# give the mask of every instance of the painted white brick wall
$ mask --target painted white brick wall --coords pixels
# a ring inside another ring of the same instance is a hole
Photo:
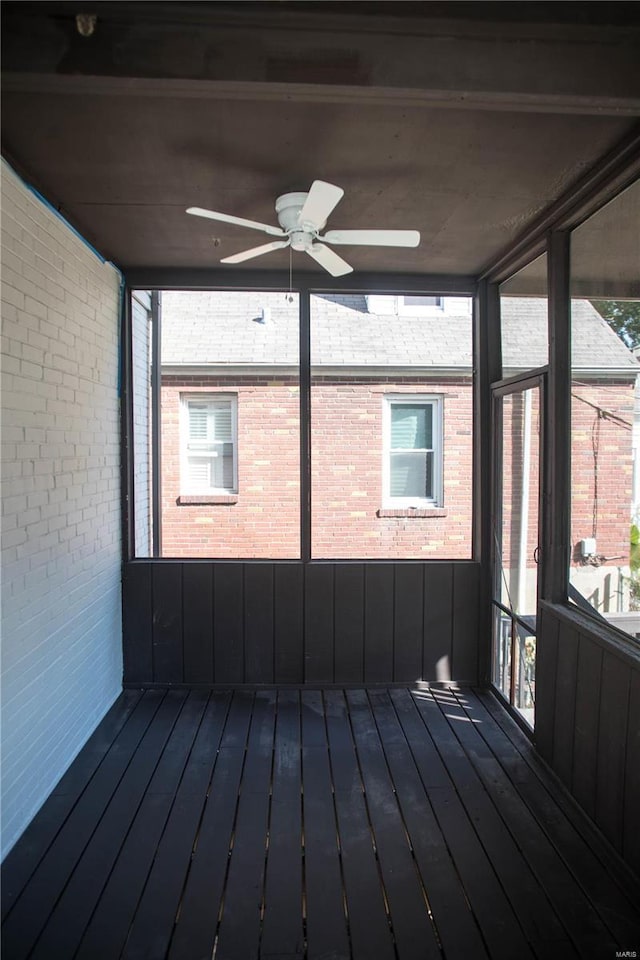
[[[104,263],[2,163],[2,848],[2,856],[8,851],[121,690],[122,681],[120,567],[121,558],[118,379],[119,277],[114,267]]]

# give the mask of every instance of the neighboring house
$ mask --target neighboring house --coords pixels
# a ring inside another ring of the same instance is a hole
[[[393,557],[470,557],[471,549],[472,410],[470,300],[461,298],[406,304],[390,316],[372,308],[396,299],[350,295],[312,297],[311,326],[312,395],[311,406],[312,504],[312,545],[314,557],[388,558]],[[163,300],[162,397],[162,457],[163,553],[168,556],[293,557],[299,555],[299,445],[298,306],[283,294],[200,294],[164,293]]]
[[[463,558],[471,556],[472,476],[472,342],[471,301],[465,298],[324,295],[311,298],[311,361],[312,555],[317,558]],[[299,431],[298,305],[283,293],[164,293],[162,297],[162,540],[164,557],[286,558],[299,556]],[[631,424],[637,361],[587,301],[574,302],[573,500],[572,537],[576,569],[590,577],[612,557],[628,556],[632,469]],[[504,375],[542,366],[546,361],[546,300],[502,298]],[[580,542],[596,538],[597,556],[582,557]],[[517,496],[509,510],[518,513]]]
[[[634,399],[633,428],[633,485],[631,511],[631,519],[636,525],[640,525],[640,374],[636,380]],[[640,347],[636,347],[633,351],[635,357],[640,361]]]
[[[571,410],[571,539],[570,581],[596,609],[608,614],[629,610],[629,538],[634,499],[634,462],[638,455],[640,436],[634,432],[634,398],[640,367],[637,360],[588,300],[573,300],[571,306],[572,353]],[[546,364],[547,355],[546,302],[540,298],[502,298],[502,350],[505,376]],[[506,566],[513,571],[517,566],[515,542],[505,545]],[[529,605],[531,610],[535,579],[531,565],[528,585]],[[529,542],[527,554],[531,556],[536,544]],[[636,625],[623,625],[632,633],[636,632]],[[530,502],[530,513],[538,506]]]

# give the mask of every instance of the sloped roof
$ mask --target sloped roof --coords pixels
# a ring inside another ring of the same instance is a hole
[[[502,297],[501,305],[503,366],[508,369],[534,368],[545,365],[548,359],[547,300],[532,298]],[[631,352],[589,301],[580,299],[572,301],[571,315],[572,333],[572,365],[573,369],[603,370],[634,369],[639,364]]]
[[[236,366],[295,366],[298,361],[298,301],[283,292],[164,292],[162,298],[162,364],[169,367]],[[385,315],[369,312],[365,295],[335,295],[312,296],[311,317],[312,364],[331,368],[367,366],[413,368],[469,372],[472,364],[472,329],[470,314]],[[547,305],[544,299],[502,298],[504,370],[535,368],[547,363]],[[580,300],[573,304],[573,364],[576,368],[608,371],[637,369],[638,361],[588,301]],[[265,308],[269,316],[260,323]]]
[[[162,363],[171,365],[242,364],[291,365],[298,363],[298,310],[297,297],[291,304],[282,293],[238,292],[163,292],[162,297]],[[258,322],[263,307],[269,307],[271,318],[264,324]]]

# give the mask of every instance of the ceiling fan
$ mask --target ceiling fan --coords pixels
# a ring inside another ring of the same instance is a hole
[[[222,263],[236,264],[281,248],[289,246],[294,250],[306,252],[334,277],[352,272],[353,268],[343,259],[326,245],[362,245],[416,247],[420,241],[420,232],[413,230],[332,230],[320,236],[329,216],[344,194],[343,188],[315,179],[307,193],[301,192],[284,194],[276,199],[275,208],[280,227],[270,225],[198,207],[189,207],[186,212],[190,214],[260,230],[271,236],[282,238],[221,259]]]

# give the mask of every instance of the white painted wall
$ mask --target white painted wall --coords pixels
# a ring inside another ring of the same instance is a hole
[[[382,315],[396,315],[433,317],[458,316],[472,315],[472,297],[442,296],[442,303],[437,306],[406,306],[402,304],[403,296],[368,294],[367,299],[368,308],[371,313]]]
[[[103,264],[94,252],[2,163],[2,855],[8,851],[121,690],[120,500],[118,382],[119,275],[111,265]]]

